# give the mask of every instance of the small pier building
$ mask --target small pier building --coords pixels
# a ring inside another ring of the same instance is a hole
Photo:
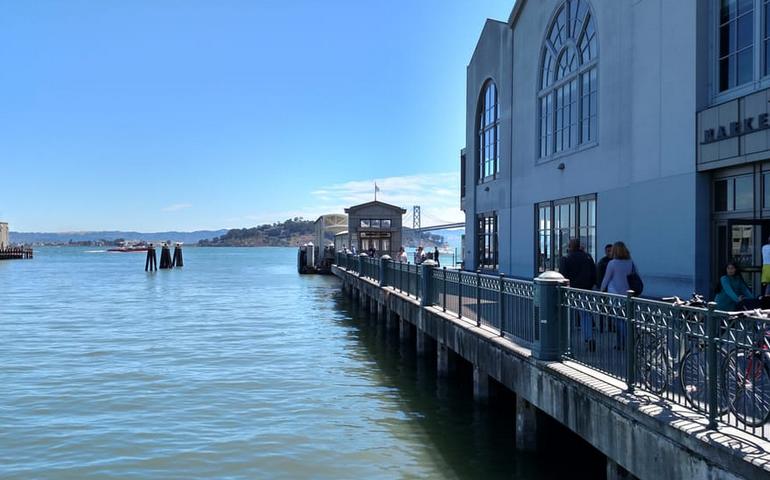
[[[394,258],[402,245],[402,217],[407,211],[403,208],[375,200],[345,209],[348,216],[348,246],[355,246],[359,252],[364,252],[373,247],[379,255],[387,254]]]

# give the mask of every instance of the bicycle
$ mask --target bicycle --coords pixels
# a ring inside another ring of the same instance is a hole
[[[671,355],[667,334],[663,335],[649,327],[643,327],[636,344],[639,377],[642,384],[653,393],[661,395],[673,382],[672,373],[678,374],[678,382],[683,395],[690,406],[695,410],[705,412],[708,407],[708,383],[707,340],[705,331],[692,332],[693,328],[703,324],[700,320],[696,311],[683,309],[683,318],[673,318],[669,330],[674,333],[671,339],[677,348],[677,355]],[[719,364],[717,370],[718,408],[717,415],[722,416],[730,410],[724,382],[723,366],[728,353],[721,348],[717,351]],[[664,301],[673,301],[672,305],[678,307],[705,308],[707,303],[703,296],[693,293],[691,299],[683,300],[678,297],[663,298]]]
[[[736,343],[736,347],[729,352],[724,367],[725,388],[730,410],[741,422],[750,427],[759,427],[770,421],[770,311],[764,310],[756,310],[748,312],[743,312],[744,321],[754,322],[750,329],[743,327],[740,331],[753,332],[748,343],[743,345]],[[737,318],[727,327],[731,330]]]

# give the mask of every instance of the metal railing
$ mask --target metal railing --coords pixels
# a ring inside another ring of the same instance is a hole
[[[759,316],[732,315],[709,308],[703,308],[560,286],[554,291],[558,296],[560,324],[567,326],[563,357],[580,363],[625,382],[630,390],[639,388],[709,416],[710,428],[717,428],[717,424],[730,425],[763,439],[770,439],[770,319]],[[380,278],[380,260],[338,253],[336,265],[349,271],[361,274],[410,297],[421,299],[423,294],[427,295],[426,305],[437,307],[447,313],[499,331],[500,335],[513,338],[518,344],[531,347],[535,341],[535,282],[444,268],[425,268],[430,277],[422,282],[422,266],[390,261],[385,266],[385,278]],[[422,284],[428,284],[429,292],[420,292]]]
[[[731,315],[708,308],[703,308],[559,286],[561,311],[569,326],[569,347],[565,357],[625,381],[629,389],[639,388],[707,415],[711,428],[716,428],[718,422],[732,426],[764,439],[770,438],[770,318],[757,318],[744,315]]]

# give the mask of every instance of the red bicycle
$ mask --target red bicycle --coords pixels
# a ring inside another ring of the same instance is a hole
[[[737,321],[744,327],[735,331],[756,332],[753,338],[729,352],[724,365],[724,382],[730,410],[743,423],[752,427],[762,426],[770,420],[770,320],[765,312],[757,311],[750,315],[763,318],[751,318],[745,317]]]

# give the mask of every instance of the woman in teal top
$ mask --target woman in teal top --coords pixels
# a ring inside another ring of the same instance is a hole
[[[728,263],[726,267],[726,275],[722,276],[720,280],[720,285],[721,289],[716,296],[715,300],[717,304],[716,309],[723,311],[735,311],[739,309],[739,304],[745,300],[755,298],[739,271],[737,266],[733,263]]]

